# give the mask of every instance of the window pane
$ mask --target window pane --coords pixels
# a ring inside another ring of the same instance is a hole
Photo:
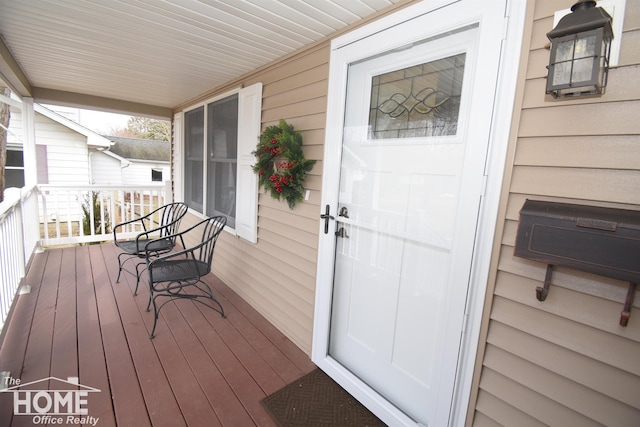
[[[199,108],[185,113],[185,187],[184,191],[186,204],[191,208],[203,213],[203,162],[204,140],[204,107]]]
[[[211,216],[220,215],[225,215],[229,218],[227,223],[230,228],[235,228],[235,211],[237,166],[235,162],[211,162],[212,168],[208,170],[208,175],[214,179],[208,179],[207,211],[207,215]]]
[[[230,228],[235,228],[235,210],[237,155],[238,102],[238,97],[235,95],[212,103],[207,106],[207,151],[208,155],[207,172],[207,205],[206,214],[210,216],[225,214],[228,218],[228,224]]]
[[[5,169],[5,188],[9,188],[13,187],[20,188],[24,187],[25,183],[24,174],[24,169]]]
[[[465,53],[376,76],[372,80],[371,100],[369,120],[369,137],[373,139],[386,138],[406,138],[451,135],[456,135],[465,61]]]
[[[235,160],[237,156],[237,137],[238,115],[238,97],[235,95],[208,105],[208,144],[209,160],[214,159],[231,159]]]
[[[162,176],[162,170],[152,169],[151,174],[151,178],[153,182],[161,182],[163,181]]]
[[[15,187],[20,188],[25,186],[23,153],[22,149],[7,148],[6,150],[5,188]]]
[[[7,148],[6,153],[6,161],[5,165],[15,167],[24,167],[23,156],[23,150],[16,150]]]

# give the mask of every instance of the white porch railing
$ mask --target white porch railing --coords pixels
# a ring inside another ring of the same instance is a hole
[[[36,248],[40,239],[37,228],[37,187],[19,189],[10,189],[5,192],[5,199],[0,205],[0,331],[6,319],[19,286],[25,275],[25,266]]]
[[[70,186],[40,185],[29,188],[5,190],[5,199],[0,206],[0,331],[8,314],[21,282],[25,276],[26,266],[37,248],[60,245],[89,243],[113,240],[113,227],[117,224],[146,214],[169,202],[170,188],[168,183],[143,186]],[[139,232],[140,228],[130,227],[118,236],[123,238],[134,236]]]
[[[38,185],[38,199],[42,246],[48,246],[106,241],[113,239],[112,228],[117,224],[146,214],[165,204],[167,191],[166,184],[143,186],[72,186]],[[125,237],[134,235],[141,230],[130,228],[121,236]]]

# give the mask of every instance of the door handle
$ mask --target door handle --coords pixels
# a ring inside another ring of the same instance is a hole
[[[320,218],[325,220],[324,229],[324,233],[328,235],[329,225],[329,220],[331,220],[335,219],[334,217],[330,215],[330,206],[328,203],[325,208],[325,213],[320,215]]]

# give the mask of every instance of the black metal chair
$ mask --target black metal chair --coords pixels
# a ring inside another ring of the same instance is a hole
[[[149,281],[150,294],[147,312],[153,305],[154,321],[150,337],[153,338],[160,310],[167,303],[176,299],[189,299],[202,304],[218,312],[224,319],[225,315],[221,304],[214,296],[210,287],[201,279],[211,272],[214,250],[217,239],[226,224],[227,218],[223,216],[217,216],[206,219],[172,237],[178,239],[185,249],[155,257],[152,249],[147,252],[147,266]],[[196,245],[186,248],[184,241],[192,239],[194,235],[200,237]],[[168,298],[158,306],[157,298]],[[154,241],[148,243],[149,248],[153,247]]]
[[[169,252],[175,247],[176,241],[175,236],[179,229],[180,222],[187,212],[187,205],[181,202],[174,202],[160,207],[145,215],[116,225],[113,230],[115,245],[124,251],[118,255],[119,272],[115,283],[118,283],[123,270],[136,277],[136,286],[134,294],[137,294],[141,274],[144,269],[139,269],[146,266],[146,259],[148,255],[157,256]],[[118,232],[123,232],[128,228],[136,226],[136,224],[141,224],[143,230],[132,239],[118,239]],[[125,262],[136,259],[135,272],[124,268]]]

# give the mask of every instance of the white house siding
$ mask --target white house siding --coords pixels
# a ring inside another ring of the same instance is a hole
[[[627,283],[567,268],[555,268],[548,298],[543,302],[536,301],[535,290],[544,281],[546,265],[513,256],[519,212],[526,199],[533,199],[640,210],[640,42],[640,0],[627,0],[619,68],[611,69],[606,94],[601,97],[554,101],[544,95],[549,55],[545,33],[553,28],[553,12],[572,6],[574,0],[537,0],[530,3],[529,34],[525,33],[524,66],[521,77],[521,97],[516,105],[512,148],[507,173],[500,231],[496,239],[495,267],[491,275],[481,347],[476,372],[475,392],[467,425],[482,426],[510,425],[515,426],[639,426],[640,420],[640,299],[637,294],[628,327],[618,325],[628,287]]]
[[[58,140],[51,140],[50,143],[45,143],[47,146],[47,155],[49,175],[49,184],[68,184],[89,183],[88,149],[83,138],[74,139],[64,144],[57,144]]]
[[[40,145],[46,145],[47,160],[49,179],[49,183],[54,185],[67,184],[89,183],[89,167],[87,137],[72,130],[40,114],[35,114],[35,121],[36,143]],[[10,121],[11,139],[22,144],[22,119],[20,110],[12,108]]]
[[[90,184],[89,150],[87,143],[87,137],[41,114],[35,114],[35,126],[36,144],[40,146],[46,146],[46,150],[42,150],[41,154],[46,152],[46,160],[49,185],[67,185]],[[78,221],[81,217],[80,201],[79,196],[71,196],[70,201],[67,195],[58,196],[49,192],[45,197],[46,208],[49,213],[49,219],[57,218],[61,221]],[[21,109],[11,109],[10,127],[12,138],[17,142],[22,143],[22,120]],[[43,216],[43,206],[40,206],[40,216]]]
[[[123,181],[121,171],[121,161],[104,153],[97,151],[95,151],[89,154],[91,170],[91,183],[98,185],[122,185]]]
[[[122,182],[127,185],[131,184],[142,185],[158,184],[160,182],[152,182],[152,169],[158,169],[162,170],[163,181],[170,180],[170,167],[168,162],[140,161],[142,160],[128,159],[132,162],[130,165],[122,169]]]

